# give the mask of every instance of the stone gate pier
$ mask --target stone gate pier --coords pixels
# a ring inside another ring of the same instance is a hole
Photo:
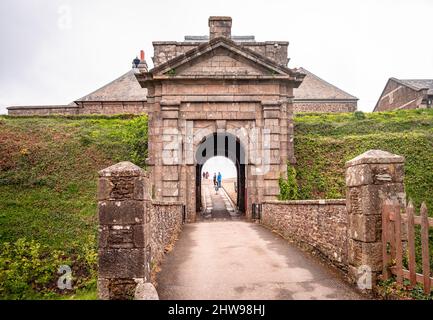
[[[403,206],[406,202],[406,195],[404,185],[404,157],[380,150],[370,150],[346,163],[347,208],[348,226],[348,251],[349,275],[355,281],[360,283],[371,276],[371,285],[374,286],[377,280],[377,276],[381,273],[383,268],[382,253],[382,207],[385,200],[391,198],[398,199]]]
[[[160,262],[166,247],[173,243],[181,229],[184,213],[184,207],[181,203],[171,202],[155,202],[151,201],[147,174],[139,167],[129,162],[121,162],[99,172],[98,194],[99,240],[98,294],[100,299],[130,299],[137,298],[137,292],[143,291],[143,284],[150,284],[152,268]],[[155,290],[153,296],[157,295]]]

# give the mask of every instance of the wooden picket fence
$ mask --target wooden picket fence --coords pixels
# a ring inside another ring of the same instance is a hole
[[[389,279],[391,275],[395,275],[398,284],[403,285],[403,280],[408,279],[412,288],[418,283],[423,284],[424,292],[429,295],[432,287],[433,280],[430,269],[429,244],[429,228],[433,226],[433,218],[428,218],[427,205],[423,203],[420,210],[420,216],[416,215],[412,202],[410,201],[406,208],[401,208],[399,200],[385,200],[383,207],[382,214],[383,271],[383,276],[384,280]],[[422,274],[416,272],[415,226],[420,224],[421,230]],[[403,256],[407,253],[408,262],[408,270],[403,267]]]

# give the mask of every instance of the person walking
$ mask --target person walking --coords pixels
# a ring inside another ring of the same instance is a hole
[[[218,181],[218,188],[221,188],[222,184],[222,176],[220,172],[218,172],[217,183]]]
[[[216,173],[214,173],[213,178],[213,183],[215,187],[217,184],[217,180]]]

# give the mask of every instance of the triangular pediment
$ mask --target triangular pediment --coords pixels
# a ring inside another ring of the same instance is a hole
[[[275,73],[275,71],[265,67],[253,61],[248,59],[243,56],[224,47],[219,47],[198,57],[188,62],[181,65],[176,68],[176,74],[181,76],[188,75],[186,76],[201,75],[247,75],[252,76],[271,75]]]
[[[238,45],[234,42],[225,38],[219,38],[210,41],[195,48],[182,55],[172,59],[150,71],[154,75],[185,76],[284,76],[291,76],[292,73],[290,69],[279,65],[267,58],[257,53]]]

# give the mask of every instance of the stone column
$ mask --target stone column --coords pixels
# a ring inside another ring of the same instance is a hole
[[[346,173],[348,225],[348,248],[349,274],[352,281],[357,282],[361,289],[370,289],[369,284],[374,286],[378,275],[382,270],[382,229],[381,218],[383,201],[388,198],[396,198],[404,205],[406,197],[403,183],[404,175],[404,157],[379,150],[370,150],[346,163]]]
[[[98,196],[99,228],[99,250],[98,293],[100,299],[133,299],[137,284],[150,282],[150,261],[151,257],[150,246],[150,208],[148,184],[143,170],[130,162],[121,162],[99,172]]]

